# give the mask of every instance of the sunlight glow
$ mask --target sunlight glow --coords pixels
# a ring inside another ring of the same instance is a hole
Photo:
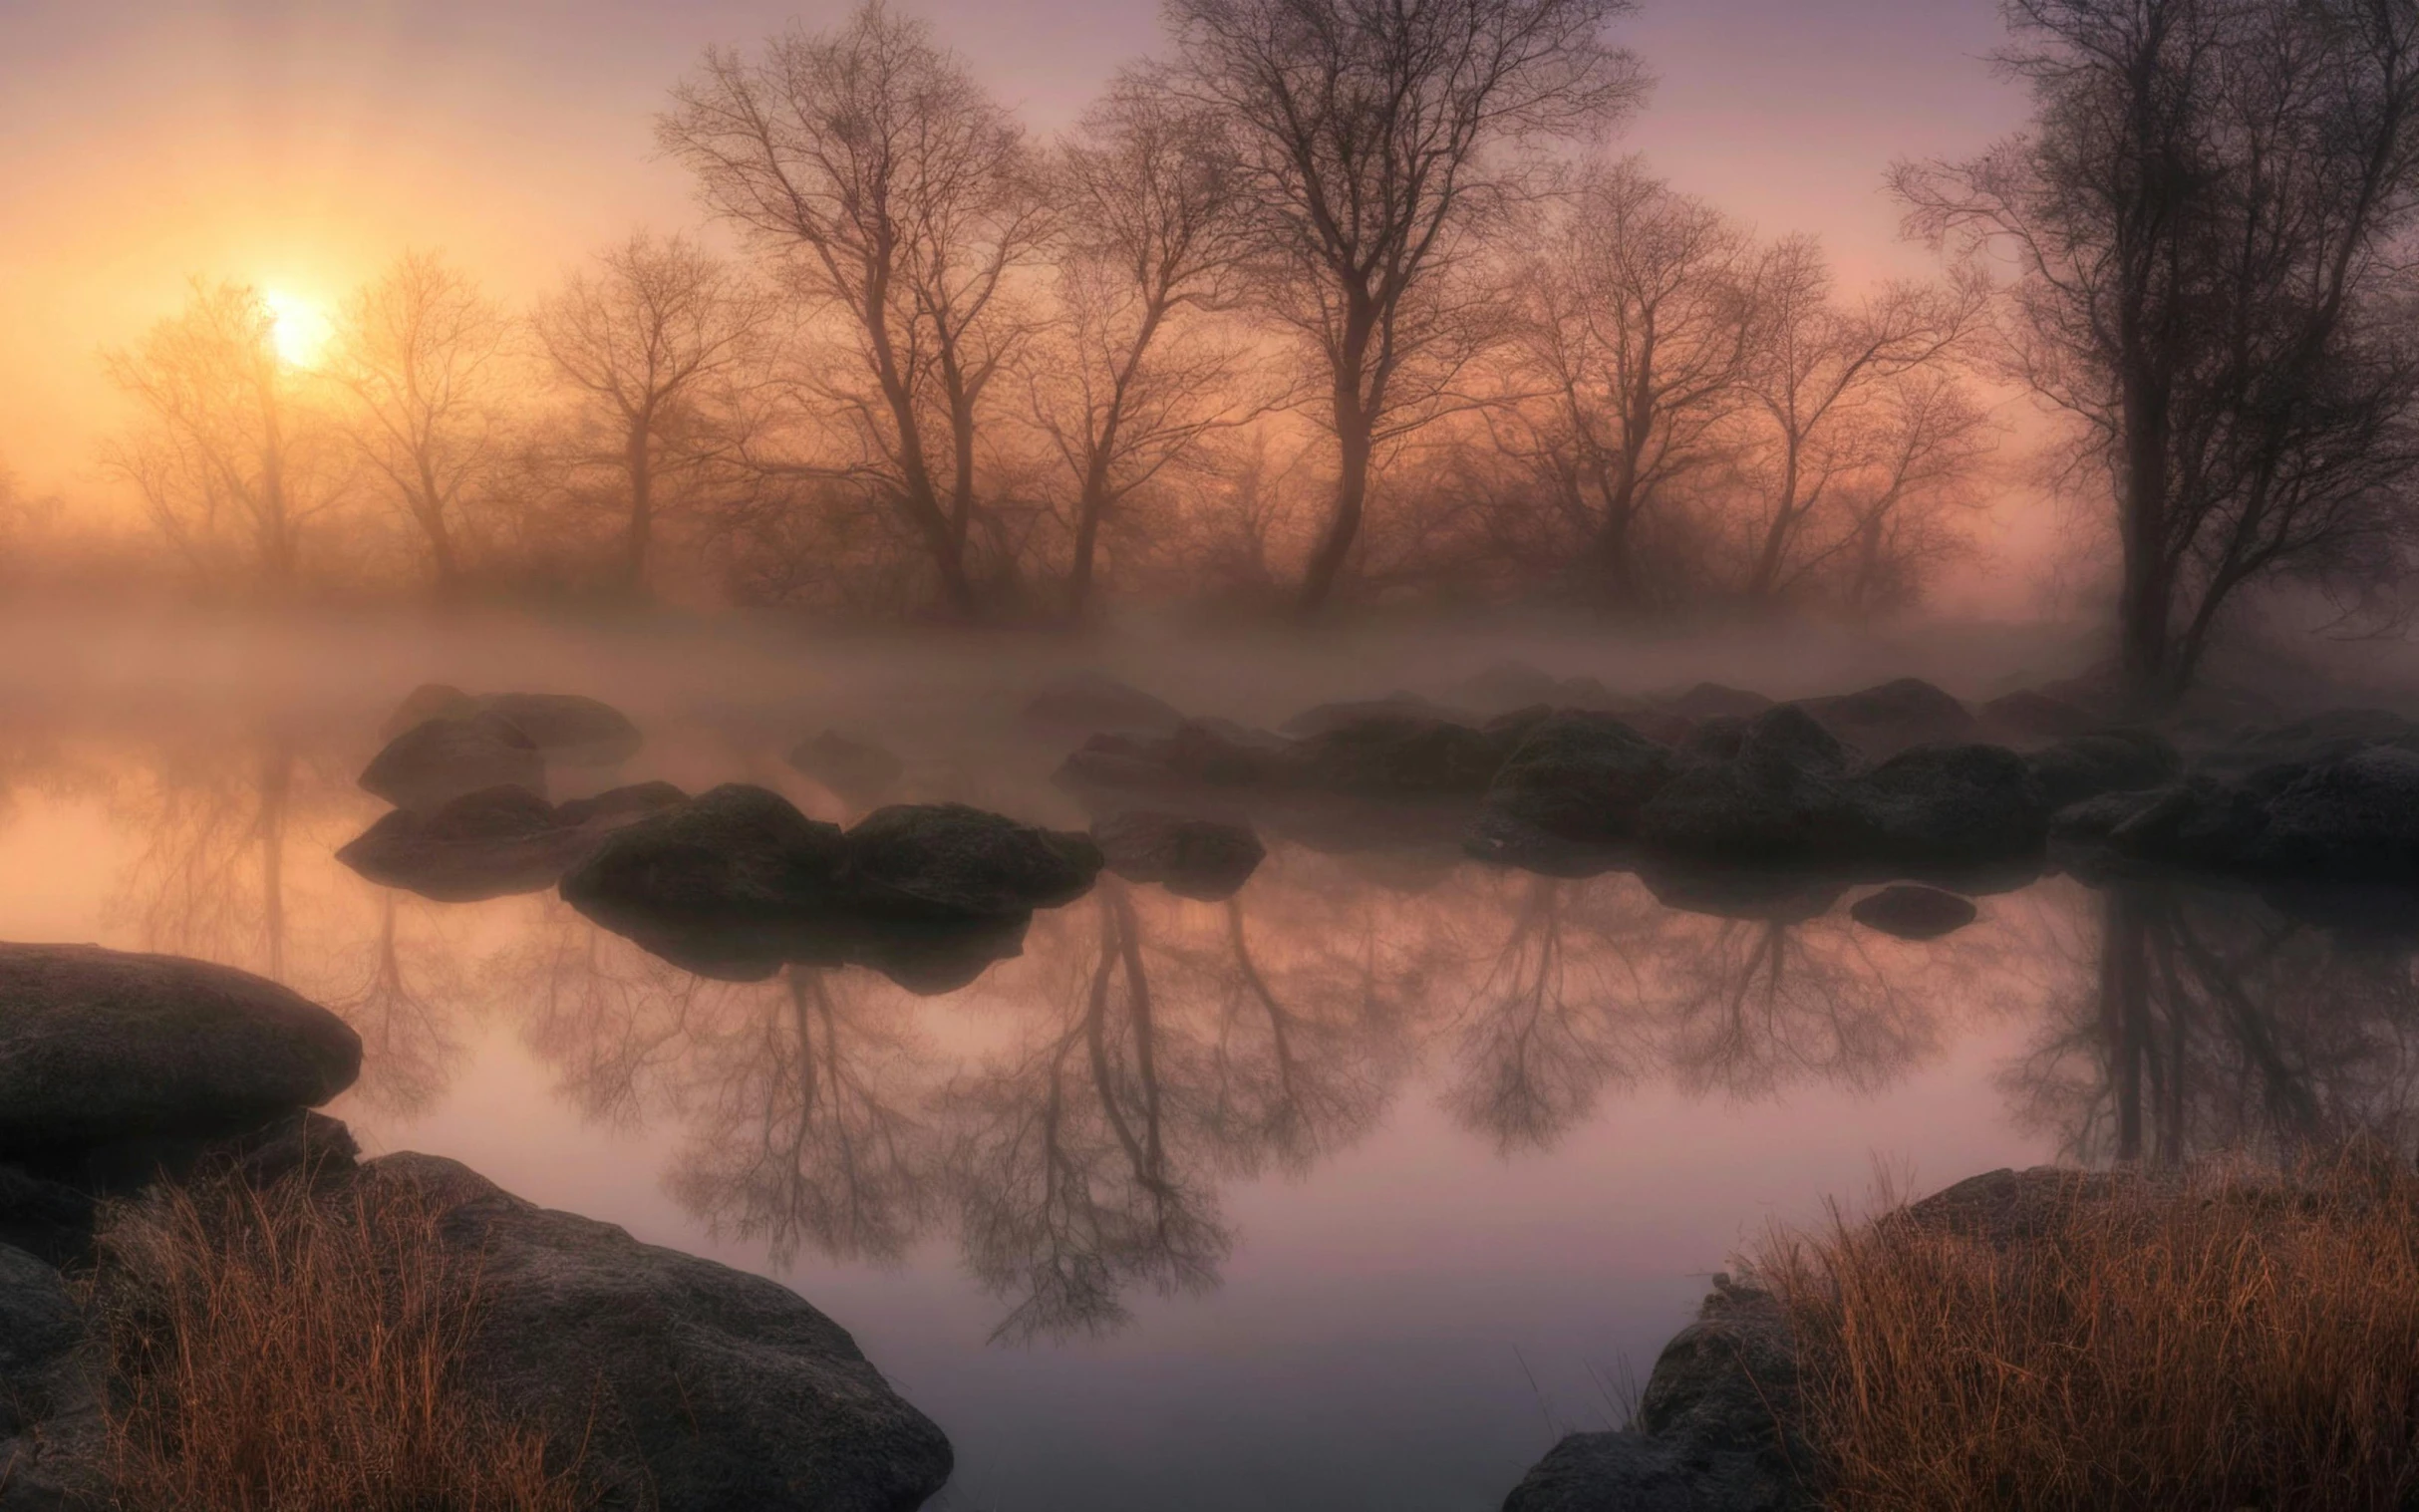
[[[318,359],[329,337],[331,324],[324,310],[311,301],[276,288],[267,288],[260,295],[273,316],[272,339],[279,359],[287,365],[298,368],[309,368]]]

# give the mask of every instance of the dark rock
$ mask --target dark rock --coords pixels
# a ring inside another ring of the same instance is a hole
[[[1853,693],[1800,701],[1800,706],[1842,742],[1876,759],[1918,745],[1969,742],[1976,736],[1976,721],[1964,704],[1937,687],[1919,679],[1904,678]]]
[[[1909,941],[1923,942],[1946,936],[1972,923],[1977,916],[1976,906],[1966,898],[1929,887],[1901,884],[1889,886],[1859,899],[1850,909],[1850,916],[1865,927]]]
[[[1860,854],[1867,823],[1845,780],[1848,756],[1835,739],[1797,706],[1779,706],[1754,719],[1733,758],[1680,769],[1640,812],[1640,834],[1650,846],[1667,855],[1700,859],[1769,863],[1834,859]]]
[[[2289,876],[2320,876],[2339,881],[2419,881],[2419,754],[2393,746],[2375,746],[2311,765],[2266,804],[2266,825],[2243,859],[2253,870]]]
[[[1162,884],[1171,894],[1202,901],[1221,901],[1239,892],[1265,857],[1265,846],[1247,826],[1153,810],[1130,810],[1093,826],[1092,836],[1111,870],[1130,881]]]
[[[839,885],[850,907],[876,913],[940,919],[1008,916],[1066,903],[1089,889],[1104,860],[1088,835],[1047,830],[962,804],[891,805],[874,811],[847,832]]]
[[[1165,738],[1143,739],[1114,735],[1095,736],[1065,760],[1054,778],[1062,786],[1120,791],[1174,791],[1197,787],[1230,788],[1253,787],[1280,780],[1293,745],[1277,737],[1245,731],[1218,721],[1185,722]]]
[[[441,1242],[475,1267],[481,1301],[462,1361],[467,1380],[515,1417],[535,1423],[567,1460],[577,1453],[610,1508],[651,1508],[661,1512],[911,1512],[939,1490],[953,1468],[950,1446],[935,1424],[895,1394],[840,1327],[778,1283],[635,1240],[618,1227],[523,1202],[452,1160],[401,1153],[366,1164],[363,1180],[420,1194],[437,1210]]]
[[[2181,759],[2174,747],[2159,733],[2143,729],[2118,729],[2068,737],[2028,754],[2027,760],[2051,808],[2056,810],[2108,792],[2141,790],[2174,782],[2181,773]]]
[[[408,809],[394,809],[336,852],[336,858],[371,881],[446,902],[469,902],[547,888],[594,843],[594,837],[562,822],[553,806],[521,786],[501,786],[462,795],[424,815]]]
[[[835,914],[805,920],[785,939],[784,960],[790,963],[832,967],[857,966],[876,972],[916,996],[933,996],[958,991],[979,979],[993,964],[1021,956],[1032,914],[1021,912],[988,918],[936,920]]]
[[[525,693],[500,693],[476,697],[477,710],[501,720],[522,732],[549,761],[567,765],[612,766],[630,758],[644,743],[641,733],[623,713],[600,701],[579,695]]]
[[[1408,718],[1427,722],[1476,723],[1473,717],[1413,692],[1398,690],[1380,699],[1323,703],[1298,713],[1278,726],[1281,734],[1299,739],[1325,735],[1370,722]]]
[[[352,1083],[360,1069],[361,1041],[343,1021],[278,984],[231,968],[165,956],[120,953],[91,946],[0,944],[0,1158],[20,1152],[87,1146],[138,1135],[230,1132],[256,1126],[294,1109],[322,1104]]]
[[[1841,872],[1806,866],[1739,865],[1649,857],[1638,872],[1642,882],[1659,904],[1675,911],[1766,924],[1794,925],[1829,915],[1853,883]]]
[[[1676,758],[1682,764],[1693,765],[1730,760],[1736,757],[1745,741],[1751,719],[1739,716],[1716,716],[1698,723],[1690,730],[1677,748]]]
[[[1619,707],[1621,702],[1599,679],[1585,675],[1561,679],[1530,664],[1509,659],[1463,680],[1452,689],[1458,703],[1476,711],[1511,710],[1534,706],[1607,712]]]
[[[2385,710],[2343,708],[2280,724],[2254,727],[2238,731],[2233,738],[2204,753],[2194,766],[2195,774],[2223,782],[2246,780],[2265,770],[2305,767],[2336,759],[2376,745],[2419,750],[2419,732],[2408,719]]]
[[[1051,680],[1024,706],[1023,719],[1052,732],[1069,735],[1116,734],[1165,735],[1184,723],[1184,716],[1170,704],[1097,671],[1081,671]]]
[[[424,684],[411,691],[382,727],[381,738],[388,741],[429,720],[440,718],[467,718],[476,714],[475,700],[465,692],[452,685]]]
[[[2028,688],[1984,703],[1979,713],[1980,728],[1991,739],[2018,746],[2065,740],[2099,730],[2106,722],[2080,705]]]
[[[545,790],[545,757],[531,738],[511,723],[486,713],[467,718],[440,718],[426,721],[395,738],[372,760],[359,777],[359,786],[403,809],[429,811],[463,795],[498,786],[519,786],[542,796]]]
[[[1701,682],[1680,693],[1653,701],[1667,712],[1695,721],[1727,717],[1749,720],[1773,707],[1774,701],[1762,694],[1710,682]]]
[[[2023,757],[2005,748],[1981,745],[1914,746],[1853,780],[1854,794],[1867,819],[1873,856],[1894,864],[1928,868],[1979,866],[2039,856],[2047,839],[2051,809]]]
[[[892,792],[905,772],[904,762],[892,753],[876,745],[827,730],[792,750],[787,758],[791,765],[818,782],[848,803],[862,806],[880,802]]]
[[[614,826],[669,809],[689,800],[689,794],[675,784],[660,779],[614,787],[590,796],[566,800],[554,808],[559,825],[597,828]]]
[[[1373,797],[1410,798],[1449,796],[1475,797],[1486,790],[1509,754],[1505,740],[1464,725],[1415,714],[1368,715],[1309,737],[1298,748],[1292,763],[1297,779],[1324,790]]]
[[[0,1512],[98,1512],[118,1504],[108,1483],[109,1440],[83,1313],[59,1272],[33,1255],[0,1243]]]
[[[52,1266],[67,1266],[86,1254],[93,1234],[97,1194],[71,1184],[9,1164],[0,1164],[0,1245],[29,1252]]]
[[[2185,782],[2141,791],[2104,794],[2059,811],[2053,818],[2052,837],[2063,848],[2097,851],[2120,859],[2162,867],[2223,870],[2238,869],[2247,864],[2268,823],[2266,799],[2257,790],[2197,776]]]
[[[1674,765],[1670,750],[1647,739],[1612,715],[1572,711],[1550,716],[1530,726],[1496,772],[1483,800],[1486,811],[1497,819],[1527,826],[1556,839],[1607,844],[1628,838],[1636,832],[1640,811],[1671,777]]]
[[[778,924],[830,899],[846,847],[837,826],[809,819],[776,792],[746,784],[725,784],[618,830],[561,879],[561,894],[574,908],[607,927],[645,941],[648,933],[703,924],[730,927]]]

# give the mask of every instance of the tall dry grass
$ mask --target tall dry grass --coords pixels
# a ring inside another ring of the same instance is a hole
[[[1976,1222],[1894,1213],[1869,1224],[1834,1217],[1820,1232],[1775,1235],[1757,1266],[1789,1312],[1798,1345],[1806,1428],[1824,1457],[1830,1505],[1839,1509],[2326,1509],[2335,1512],[2419,1506],[2419,1180],[2407,1164],[2363,1150],[2280,1177],[2214,1168],[2171,1180],[2129,1175],[2053,1182],[2018,1238],[1986,1233]]]
[[[354,1183],[328,1190],[298,1176],[260,1190],[230,1178],[163,1190],[109,1215],[92,1286],[116,1377],[111,1428],[123,1508],[149,1512],[566,1512],[586,1505],[575,1469],[548,1468],[540,1436],[503,1416],[464,1384],[461,1363],[480,1298],[477,1274],[440,1244],[435,1211],[417,1194]]]

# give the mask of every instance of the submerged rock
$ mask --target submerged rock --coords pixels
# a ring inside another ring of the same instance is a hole
[[[1673,754],[1613,716],[1572,711],[1554,714],[1532,725],[1496,772],[1483,798],[1486,816],[1497,823],[1522,825],[1557,839],[1586,843],[1612,843],[1634,835],[1642,808],[1672,778]]]
[[[528,1203],[451,1160],[407,1152],[366,1163],[362,1180],[419,1194],[435,1209],[441,1242],[475,1267],[480,1303],[461,1358],[465,1380],[513,1417],[532,1422],[566,1462],[577,1456],[611,1508],[649,1508],[659,1512],[720,1512],[743,1507],[767,1512],[912,1512],[940,1489],[953,1468],[951,1447],[935,1424],[895,1393],[843,1329],[780,1284],[685,1254],[639,1243],[618,1227]]]
[[[2289,876],[2319,876],[2338,881],[2419,881],[2419,754],[2393,746],[2374,746],[2310,765],[2265,804],[2266,824],[2243,858],[2244,864],[2263,873]]]
[[[362,1041],[341,1019],[276,983],[224,966],[166,956],[121,953],[87,945],[0,945],[0,1155],[105,1144],[138,1136],[231,1132],[257,1126],[293,1110],[322,1104],[353,1083],[360,1070]]]
[[[1906,884],[1892,885],[1859,899],[1850,909],[1851,918],[1865,927],[1909,941],[1924,942],[1946,936],[1975,921],[1977,909],[1969,899],[1934,888]]]
[[[904,762],[892,753],[876,745],[828,730],[792,749],[787,758],[791,765],[851,804],[866,805],[880,802],[894,790],[906,770]]]
[[[1200,901],[1219,902],[1239,892],[1266,856],[1265,846],[1248,826],[1148,809],[1129,810],[1094,825],[1091,833],[1112,872],[1130,881],[1159,884],[1175,895]]]
[[[846,833],[844,864],[836,881],[849,907],[878,913],[933,918],[983,918],[1009,916],[1066,903],[1089,889],[1104,860],[1088,835],[1047,830],[962,804],[891,805],[874,811]]]
[[[543,796],[546,776],[545,757],[532,739],[511,722],[483,713],[467,717],[444,717],[427,720],[396,737],[375,756],[359,777],[359,786],[402,809],[431,811],[466,794],[502,786],[517,786]]]

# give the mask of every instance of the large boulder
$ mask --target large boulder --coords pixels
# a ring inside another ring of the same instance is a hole
[[[319,1105],[351,1085],[360,1070],[362,1041],[341,1019],[276,983],[232,968],[167,956],[121,953],[87,945],[0,944],[0,1156],[110,1144],[133,1137],[230,1132],[257,1126],[294,1109]]]
[[[1938,687],[1917,678],[1904,678],[1853,693],[1799,701],[1802,708],[1841,741],[1875,760],[1916,745],[1972,742],[1977,733],[1976,720],[1964,704]]]
[[[95,1512],[116,1504],[108,1485],[109,1442],[83,1310],[58,1270],[22,1251],[0,1243],[0,1512]]]
[[[481,696],[474,700],[479,712],[498,718],[522,732],[549,761],[564,765],[611,766],[626,760],[640,749],[644,737],[623,713],[596,699],[577,695],[508,692]]]
[[[1488,788],[1509,752],[1505,738],[1461,724],[1412,713],[1369,714],[1303,739],[1293,756],[1292,767],[1297,779],[1320,790],[1379,798],[1477,797]]]
[[[1165,735],[1184,723],[1184,715],[1166,702],[1097,671],[1079,671],[1052,679],[1034,694],[1021,711],[1025,721],[1053,734],[1074,736],[1100,734]]]
[[[2398,882],[2419,881],[2419,754],[2395,746],[2373,746],[2309,766],[2266,803],[2266,827],[2244,857],[2246,865],[2262,873],[2342,881]]]
[[[1797,1374],[1786,1318],[1769,1294],[1718,1275],[1696,1319],[1666,1346],[1648,1379],[1632,1425],[1614,1432],[1566,1435],[1507,1497],[1503,1512],[1794,1512],[1819,1506],[1811,1453],[1797,1423]]]
[[[2106,793],[2057,811],[2052,822],[2052,840],[2088,870],[2100,870],[2107,857],[2169,869],[2238,870],[2248,863],[2268,826],[2267,798],[2256,789],[2197,775],[2187,781],[2140,791]]]
[[[2241,781],[2268,769],[2307,766],[2345,756],[2369,747],[2387,745],[2419,750],[2419,729],[2408,719],[2386,710],[2354,708],[2328,711],[2287,722],[2247,727],[2203,753],[2195,765],[2196,773],[2221,781]]]
[[[1671,778],[1674,767],[1672,753],[1611,715],[1566,711],[1532,725],[1496,772],[1483,800],[1489,818],[1524,826],[1557,839],[1585,843],[1612,843],[1634,835],[1641,810]]]
[[[1184,722],[1164,738],[1140,738],[1111,734],[1094,736],[1066,758],[1053,779],[1067,788],[1133,792],[1172,791],[1201,787],[1238,788],[1263,786],[1283,778],[1293,744],[1280,738],[1215,721]]]
[[[1379,699],[1333,701],[1301,711],[1280,724],[1277,729],[1286,736],[1301,739],[1324,735],[1374,720],[1405,718],[1471,723],[1473,718],[1462,711],[1445,706],[1414,692],[1400,689]]]
[[[608,1508],[682,1512],[912,1512],[940,1489],[953,1469],[950,1445],[935,1424],[895,1393],[844,1330],[785,1287],[706,1260],[637,1242],[619,1227],[530,1204],[451,1160],[406,1152],[367,1163],[361,1180],[416,1194],[435,1211],[440,1241],[475,1270],[479,1306],[460,1361],[466,1379],[511,1417],[533,1423],[566,1460],[578,1457]]]
[[[1856,799],[1866,816],[1872,855],[1888,863],[1925,868],[1961,868],[2023,860],[2040,855],[2047,838],[2051,808],[2023,757],[2005,748],[1985,745],[1914,746],[1853,780]]]
[[[465,794],[425,815],[410,809],[392,810],[335,852],[337,859],[374,883],[412,891],[439,901],[469,902],[550,887],[596,838],[581,827],[563,824],[554,806],[525,788],[507,785]]]
[[[1861,854],[1867,822],[1847,779],[1849,756],[1838,741],[1797,706],[1783,705],[1764,712],[1749,725],[1734,756],[1681,768],[1639,812],[1639,834],[1650,847],[1666,855],[1702,861],[1765,863],[1822,861]]]
[[[1104,863],[1099,849],[1087,835],[1047,830],[960,803],[893,805],[875,810],[846,833],[844,861],[836,881],[848,907],[876,914],[935,919],[975,919],[1011,916],[1069,902],[1089,888]]]
[[[893,792],[905,771],[904,761],[884,748],[828,729],[793,749],[787,758],[791,765],[818,782],[848,803],[864,806],[880,802]]]
[[[2127,727],[2071,736],[2028,753],[2026,759],[2053,811],[2108,792],[2137,791],[2174,782],[2181,773],[2182,761],[2173,745],[2155,731]]]
[[[839,827],[808,818],[780,795],[758,786],[726,783],[617,831],[561,878],[561,896],[580,912],[611,929],[645,939],[644,931],[712,926],[745,927],[778,924],[834,896],[834,882],[846,850]]]
[[[431,718],[397,736],[374,757],[359,777],[359,786],[402,809],[433,810],[462,795],[498,786],[516,786],[544,795],[547,759],[534,741],[517,726],[493,714],[481,713],[463,717]]]
[[[1130,881],[1159,884],[1175,895],[1201,901],[1219,902],[1238,893],[1267,855],[1264,845],[1248,826],[1150,809],[1133,809],[1094,824],[1091,833],[1112,872]]]

